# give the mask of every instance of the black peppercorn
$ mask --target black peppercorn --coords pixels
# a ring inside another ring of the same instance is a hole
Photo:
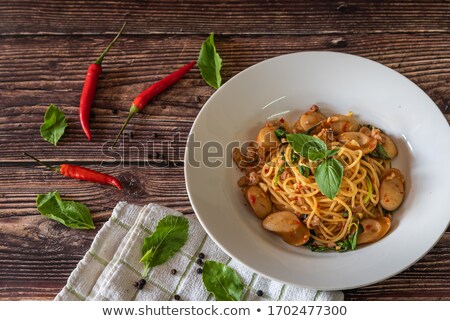
[[[178,301],[180,300],[180,297],[177,293],[175,296],[174,294],[174,299]]]
[[[199,268],[196,270],[198,274],[202,274],[203,271],[202,268]]]
[[[140,290],[143,289],[144,285],[145,287],[146,281],[145,279],[140,279],[140,280],[133,283],[134,287]]]
[[[264,295],[262,294],[264,294],[262,290],[258,290],[256,293],[258,297],[259,296],[260,297]]]
[[[169,272],[173,275],[175,275],[177,272],[177,270],[175,269],[173,269]]]
[[[203,263],[202,258],[201,260],[200,258],[196,260],[196,263],[201,266],[202,264],[203,266]]]
[[[200,259],[204,259],[205,258],[205,254],[203,253],[199,253],[198,256]]]

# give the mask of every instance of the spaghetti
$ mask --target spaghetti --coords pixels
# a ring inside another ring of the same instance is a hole
[[[376,128],[357,124],[351,115],[336,115],[326,118],[319,110],[317,106],[313,106],[307,113],[303,114],[291,129],[284,120],[266,124],[258,136],[257,143],[249,146],[245,154],[235,153],[234,161],[247,174],[238,182],[258,218],[264,218],[263,226],[279,235],[290,244],[306,244],[311,249],[317,251],[333,250],[342,251],[356,248],[356,244],[373,242],[383,237],[390,228],[391,215],[382,204],[397,201],[397,194],[401,193],[400,204],[404,193],[404,179],[399,170],[391,168],[391,158],[398,154],[395,145],[389,137]],[[286,136],[305,135],[308,131],[312,139],[320,140],[326,144],[332,158],[342,165],[342,176],[334,197],[328,197],[321,191],[317,177],[319,161],[307,159]],[[277,214],[286,211],[296,215],[305,235],[298,235],[297,227],[273,226],[272,222],[277,222]],[[297,237],[302,237],[301,242],[291,242],[287,241]],[[400,182],[399,189],[385,188]]]

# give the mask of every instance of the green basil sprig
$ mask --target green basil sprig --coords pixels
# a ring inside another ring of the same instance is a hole
[[[217,89],[221,86],[222,80],[220,72],[222,65],[222,60],[217,52],[214,41],[214,33],[211,33],[209,37],[203,42],[199,55],[197,62],[199,68],[202,76],[205,82],[213,88]]]
[[[83,204],[73,201],[63,201],[57,191],[46,194],[38,194],[36,201],[36,205],[39,212],[43,215],[68,227],[76,229],[95,229],[95,227],[89,209]]]
[[[385,160],[389,160],[392,158],[390,158],[382,145],[383,144],[377,143],[376,147],[370,154],[369,152],[369,156]]]
[[[302,165],[298,165],[298,167],[297,167],[299,171],[302,175],[303,176],[306,178],[308,178],[311,173],[311,171],[309,167]]]
[[[159,221],[155,230],[152,234],[148,236],[144,239],[144,243],[142,247],[142,257],[140,262],[145,264],[145,269],[143,277],[147,277],[150,270],[153,267],[164,263],[174,256],[186,242],[188,238],[188,232],[189,224],[186,218],[178,216],[168,215]]]
[[[354,225],[355,231],[347,236],[348,237],[344,240],[336,242],[337,250],[335,246],[331,248],[327,246],[319,246],[313,245],[314,240],[312,238],[304,245],[309,249],[314,252],[325,252],[329,251],[344,252],[351,250],[355,250],[357,245],[357,238],[359,233],[362,233],[363,229],[361,225],[356,221],[350,225],[349,229],[351,229]]]
[[[284,127],[281,126],[277,128],[274,132],[276,136],[280,141],[284,138],[286,138],[286,131]]]
[[[67,126],[67,121],[63,112],[55,105],[51,104],[46,111],[44,118],[44,123],[40,127],[40,133],[43,138],[50,143],[56,146],[58,142],[63,135]]]
[[[326,196],[331,199],[334,199],[338,193],[342,182],[344,170],[343,165],[336,159],[332,158],[340,149],[328,150],[326,145],[322,140],[305,134],[287,134],[286,137],[288,141],[292,146],[295,152],[308,159],[319,163],[314,173],[314,177],[320,191]]]
[[[207,290],[212,293],[217,301],[239,301],[241,297],[244,286],[240,278],[234,270],[226,265],[219,262],[206,260],[203,267],[202,278],[203,282]]]

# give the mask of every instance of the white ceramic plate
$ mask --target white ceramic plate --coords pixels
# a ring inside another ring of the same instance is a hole
[[[193,125],[185,156],[185,174],[188,193],[193,207],[201,223],[210,236],[226,253],[263,275],[286,283],[319,289],[347,289],[372,284],[397,274],[418,260],[430,250],[445,231],[449,222],[450,172],[446,166],[450,157],[450,129],[445,119],[433,101],[416,85],[400,74],[376,62],[356,56],[329,52],[304,52],[273,58],[250,67],[226,82],[205,104]],[[224,148],[232,142],[242,142],[254,139],[259,128],[272,117],[296,118],[313,104],[317,104],[325,114],[353,112],[362,123],[371,123],[385,130],[397,143],[399,155],[392,164],[401,169],[407,179],[405,203],[395,212],[391,232],[379,242],[345,253],[314,253],[303,247],[294,247],[286,244],[277,236],[261,228],[260,221],[251,212],[237,185],[241,173],[235,166],[231,167],[231,151]],[[205,164],[205,147],[214,155],[209,164]],[[219,143],[224,149],[222,154],[216,150]],[[200,148],[194,146],[199,142]]]

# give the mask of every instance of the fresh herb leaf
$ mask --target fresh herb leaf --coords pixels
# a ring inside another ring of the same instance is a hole
[[[241,280],[235,271],[231,268],[224,264],[214,261],[206,260],[203,267],[202,280],[207,290],[212,293],[217,301],[239,301],[241,297],[244,286]]]
[[[144,263],[145,267],[144,277],[146,277],[151,268],[164,263],[174,256],[177,251],[185,244],[188,238],[188,230],[189,224],[186,218],[178,216],[168,215],[159,221],[155,231],[144,239],[144,243],[142,247],[142,257],[140,262]]]
[[[322,159],[326,157],[327,148],[326,144],[321,140],[317,138],[303,134],[287,134],[286,137],[288,141],[292,146],[295,152],[299,154],[303,157],[307,158],[312,161],[317,161]]]
[[[57,191],[46,194],[38,194],[36,201],[36,205],[39,212],[43,215],[68,227],[76,229],[95,229],[95,228],[89,209],[83,204],[73,201],[63,201]]]
[[[345,218],[347,218],[349,214],[348,211],[344,211],[343,216]]]
[[[56,146],[58,142],[63,135],[67,126],[67,121],[63,112],[55,105],[51,104],[46,111],[44,118],[44,123],[40,127],[40,133],[43,138],[50,143]]]
[[[390,158],[382,145],[383,144],[377,143],[376,149],[369,153],[369,156],[385,160],[390,160]]]
[[[326,158],[327,158],[331,157],[335,155],[339,152],[340,148],[336,148],[338,149],[328,150],[326,152]]]
[[[347,240],[343,241],[340,241],[336,242],[336,246],[339,247],[339,250],[336,251],[340,252],[345,252],[351,249],[352,247],[351,243]]]
[[[285,163],[283,163],[278,170],[277,174],[275,176],[275,185],[278,184],[279,178],[279,177],[283,172],[285,169]]]
[[[311,172],[310,168],[306,166],[302,165],[299,165],[298,168],[299,171],[302,176],[306,177],[306,178],[310,176]]]
[[[294,152],[292,152],[291,157],[291,162],[295,164],[296,162],[297,164],[300,158],[299,155]]]
[[[274,131],[274,132],[277,137],[281,142],[282,138],[286,138],[286,131],[284,127],[281,126]]]
[[[357,237],[361,230],[361,229],[363,230],[362,226],[357,222],[351,224],[350,229],[353,227],[354,227],[355,231],[347,236],[347,241],[351,250],[355,250],[357,245]]]
[[[319,164],[316,169],[314,174],[315,180],[321,192],[330,199],[334,199],[338,192],[342,181],[344,169],[342,164],[337,160],[333,158],[329,158]]]
[[[222,60],[217,51],[214,42],[214,33],[211,33],[209,37],[203,42],[199,55],[197,62],[199,68],[202,76],[205,82],[213,88],[218,89],[221,85],[222,80],[220,72],[222,65]]]
[[[326,246],[321,246],[307,245],[307,246],[311,251],[316,252],[320,252],[335,251],[335,249],[334,248],[330,248]]]
[[[373,187],[371,178],[369,177],[371,176],[366,176],[367,181],[368,185],[368,193],[365,197],[364,200],[364,204],[365,204],[369,201],[371,196],[372,196]]]

